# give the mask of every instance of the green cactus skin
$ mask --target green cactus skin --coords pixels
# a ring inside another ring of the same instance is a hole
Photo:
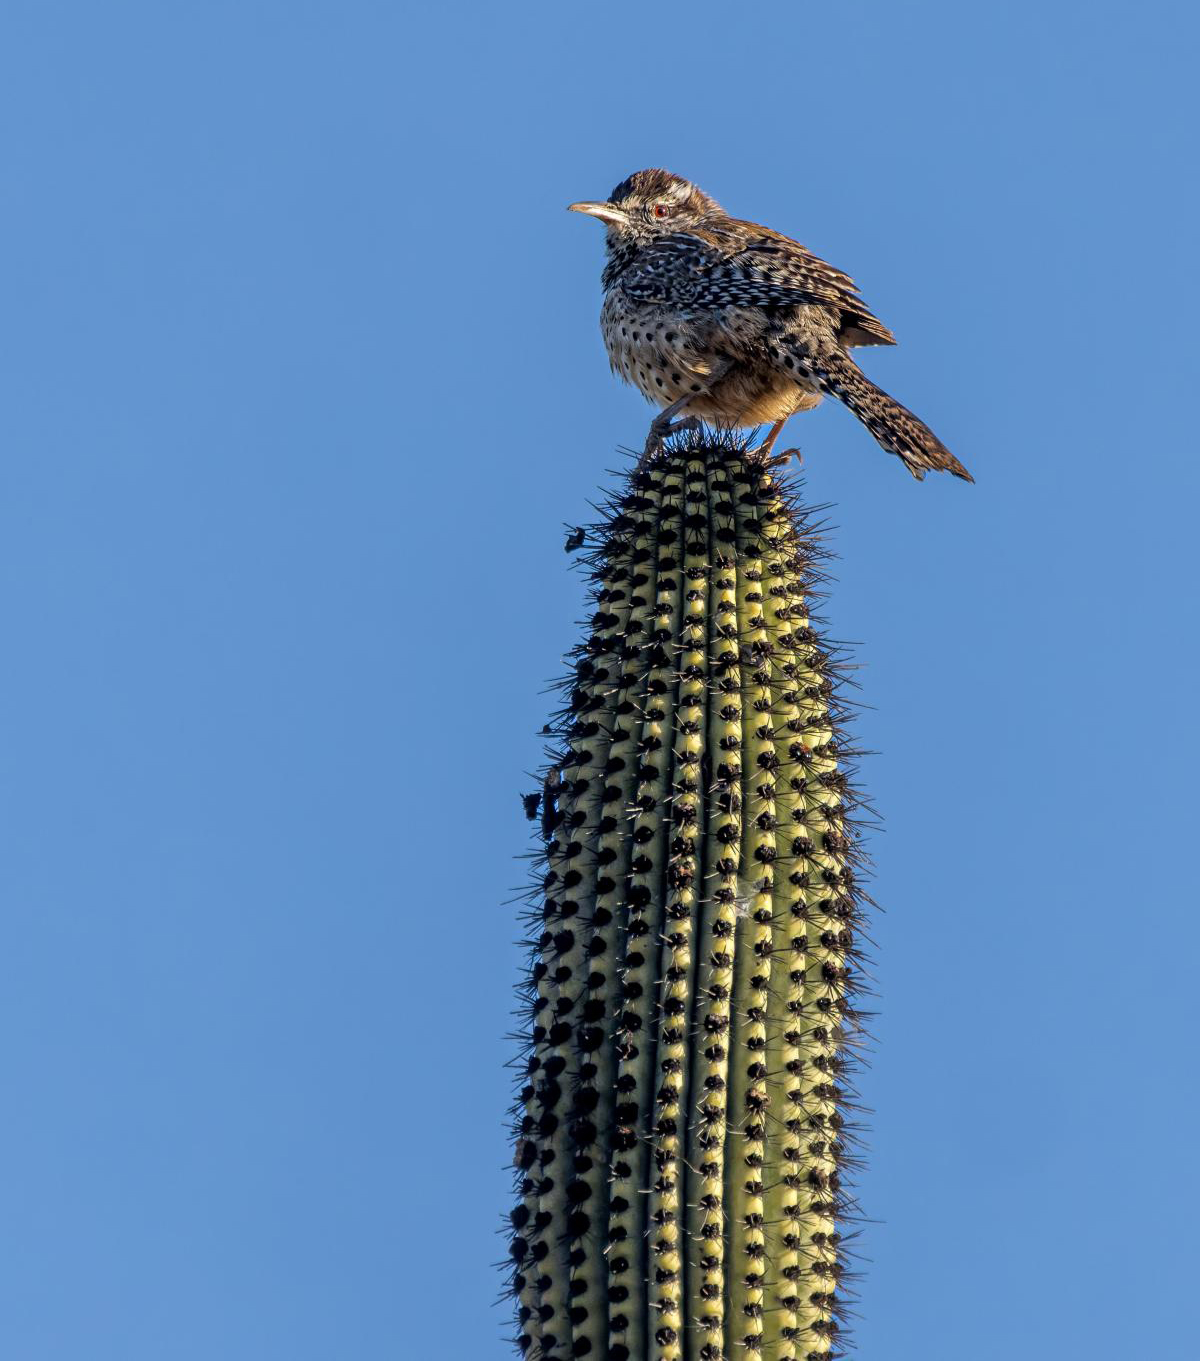
[[[757,461],[736,436],[691,435],[633,477],[587,540],[596,608],[568,683],[542,802],[543,839],[528,1006],[527,1059],[516,1114],[517,1203],[511,1253],[520,1352],[530,1361],[735,1361],[809,1361],[838,1355],[845,1249],[838,1227],[853,1209],[839,1175],[847,1160],[846,1076],[858,1022],[851,1004],[854,931],[865,897],[858,883],[849,760],[833,686],[838,667],[811,627],[823,551],[776,463]]]

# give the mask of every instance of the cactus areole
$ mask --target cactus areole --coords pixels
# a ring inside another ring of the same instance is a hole
[[[519,1350],[530,1361],[790,1361],[837,1356],[844,1271],[847,1061],[857,1033],[851,1001],[855,927],[862,907],[833,660],[813,629],[810,611],[822,553],[794,492],[738,438],[707,433],[681,440],[631,479],[583,544],[593,573],[594,615],[575,657],[540,803],[541,843],[533,912],[532,971],[523,995],[525,1057],[516,1114],[517,1199],[510,1247]]]

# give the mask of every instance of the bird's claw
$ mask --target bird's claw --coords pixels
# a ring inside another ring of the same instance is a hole
[[[666,418],[665,422],[661,416],[652,421],[643,452],[639,461],[638,468],[643,467],[663,449],[666,439],[672,435],[691,432],[701,428],[702,422],[696,416],[688,416],[677,419]]]

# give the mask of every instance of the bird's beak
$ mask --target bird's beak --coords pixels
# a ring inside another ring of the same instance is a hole
[[[624,210],[614,204],[606,202],[580,201],[568,205],[568,210],[583,213],[597,218],[608,225],[620,225],[627,220]]]

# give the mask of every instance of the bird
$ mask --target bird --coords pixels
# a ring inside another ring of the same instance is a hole
[[[766,457],[790,415],[814,408],[826,394],[846,405],[886,452],[897,455],[916,480],[937,469],[973,483],[972,475],[919,418],[871,381],[850,354],[859,347],[896,344],[895,336],[866,306],[853,279],[791,238],[757,223],[731,217],[715,200],[691,182],[662,168],[636,171],[618,184],[606,201],[575,201],[568,209],[600,220],[607,229],[601,328],[612,369],[663,409],[652,422],[641,462],[654,457],[669,434],[698,427],[704,417],[728,427],[771,426],[758,452]]]

